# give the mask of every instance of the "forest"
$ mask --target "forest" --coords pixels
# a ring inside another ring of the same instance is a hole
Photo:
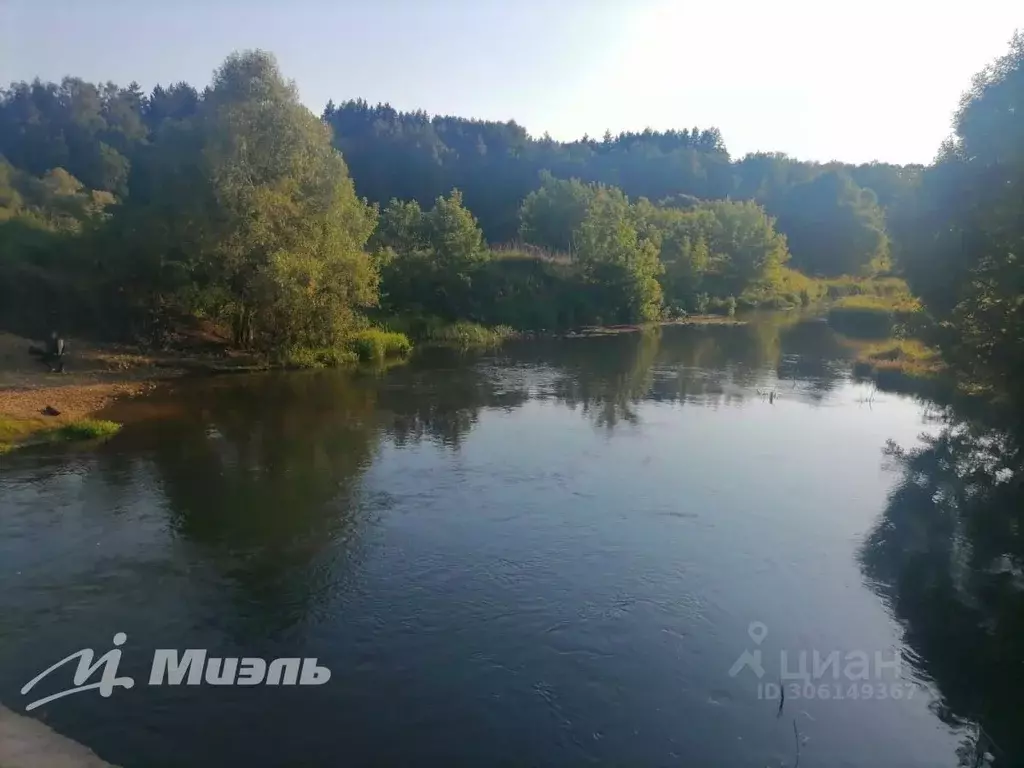
[[[860,292],[868,305],[908,286],[920,301],[921,326],[948,357],[1010,387],[1024,364],[1024,83],[1024,36],[1016,34],[1007,53],[977,75],[958,109],[950,135],[930,165],[814,163],[767,151],[732,159],[718,128],[634,132],[565,142],[531,136],[521,125],[397,110],[357,99],[327,104],[320,116],[308,110],[269,52],[247,51],[230,55],[202,90],[183,82],[151,89],[65,78],[59,83],[17,82],[0,91],[0,326],[38,336],[50,327],[158,344],[187,323],[212,322],[226,329],[234,346],[266,352],[333,349],[372,329],[420,329],[459,321],[531,332],[645,322],[710,312],[729,314],[754,307],[791,308]]]

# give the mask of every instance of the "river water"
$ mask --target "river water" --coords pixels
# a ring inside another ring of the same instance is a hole
[[[489,353],[427,352],[387,372],[274,374],[182,381],[116,410],[125,431],[100,447],[38,450],[6,456],[0,469],[0,701],[19,712],[32,700],[72,686],[73,666],[60,669],[23,697],[21,687],[45,668],[81,648],[110,651],[115,633],[126,633],[119,673],[136,682],[104,699],[93,689],[53,701],[30,713],[125,768],[162,766],[509,765],[959,766],[982,720],[1000,765],[1018,765],[1022,647],[1018,530],[992,512],[973,534],[951,516],[939,490],[956,484],[956,432],[933,405],[851,380],[848,348],[823,323],[770,320],[746,326],[684,328],[597,338],[518,342]],[[154,649],[191,649],[219,657],[316,657],[332,676],[319,686],[150,686]]]

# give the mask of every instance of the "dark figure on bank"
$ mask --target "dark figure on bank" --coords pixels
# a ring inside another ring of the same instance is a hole
[[[56,331],[52,331],[47,344],[46,352],[42,359],[50,368],[50,372],[64,373],[64,358],[66,351],[66,347],[64,339],[60,337]]]

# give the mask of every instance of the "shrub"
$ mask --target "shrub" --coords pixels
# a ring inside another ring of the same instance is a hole
[[[346,346],[361,362],[371,362],[406,356],[412,351],[412,344],[407,336],[403,333],[375,328],[371,328],[357,332],[348,338]]]
[[[281,362],[286,368],[315,369],[338,367],[354,363],[358,361],[356,354],[351,350],[340,348],[321,348],[293,347],[286,351],[282,357]]]
[[[508,325],[498,325],[490,327],[469,321],[448,322],[436,317],[421,315],[405,315],[387,319],[384,324],[390,329],[400,331],[413,339],[418,343],[425,343],[463,347],[482,346],[494,346],[516,335],[517,331]]]
[[[461,347],[482,346],[480,347],[495,346],[515,335],[515,331],[509,326],[496,326],[491,328],[467,321],[460,321],[450,324],[436,325],[428,330],[427,341]]]

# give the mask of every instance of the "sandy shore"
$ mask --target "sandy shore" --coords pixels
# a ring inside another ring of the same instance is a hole
[[[27,354],[29,346],[37,342],[0,332],[0,415],[15,419],[49,418],[57,422],[84,418],[101,411],[115,399],[140,394],[155,386],[156,380],[175,374],[174,368],[163,367],[157,359],[114,347],[99,347],[68,340],[67,374],[50,373],[40,360]],[[60,412],[60,416],[44,416],[43,411],[49,407]]]
[[[74,339],[67,339],[66,373],[51,373],[39,359],[28,354],[29,346],[42,346],[43,342],[0,332],[0,420],[32,422],[40,427],[96,416],[117,399],[136,396],[152,389],[159,381],[189,373],[223,373],[265,369],[265,363],[251,355],[228,351],[225,347],[206,341],[194,351],[145,353],[125,345],[87,343]],[[59,411],[59,416],[47,415],[47,408]]]

